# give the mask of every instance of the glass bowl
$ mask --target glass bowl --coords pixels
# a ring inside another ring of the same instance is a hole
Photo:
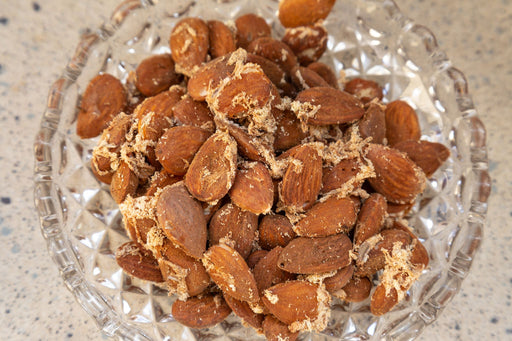
[[[284,30],[276,19],[278,0],[180,0],[166,1],[132,0],[121,3],[104,25],[83,35],[74,54],[61,76],[51,87],[47,104],[35,142],[35,205],[40,217],[41,231],[47,242],[49,254],[57,265],[65,285],[74,295],[79,303],[96,322],[104,334],[124,340],[254,340],[263,338],[249,328],[245,328],[233,314],[225,321],[213,328],[198,331],[189,329],[174,321],[171,312],[172,299],[159,286],[128,276],[117,266],[114,255],[116,248],[127,240],[118,206],[110,196],[109,187],[97,181],[90,169],[91,152],[98,139],[81,140],[75,133],[78,104],[88,81],[101,71],[110,73],[125,81],[128,75],[145,56],[169,51],[168,40],[173,25],[184,16],[198,16],[209,19],[230,20],[244,13],[253,12],[266,18],[279,37]],[[385,102],[399,98],[408,101],[417,111],[422,129],[422,139],[441,143],[449,147],[452,155],[434,175],[407,218],[430,253],[430,265],[408,292],[405,299],[389,313],[381,317],[372,316],[369,311],[369,300],[354,304],[333,301],[332,317],[326,330],[321,334],[301,333],[301,340],[411,340],[436,319],[457,292],[481,243],[490,186],[487,164],[485,129],[474,108],[464,76],[438,48],[435,37],[429,30],[405,17],[392,0],[339,0],[324,24],[329,31],[328,50],[321,59],[338,71],[343,70],[348,78],[358,76],[375,80],[385,87]]]

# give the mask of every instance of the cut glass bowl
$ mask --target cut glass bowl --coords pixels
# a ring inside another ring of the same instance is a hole
[[[168,40],[172,27],[185,16],[199,16],[206,19],[231,20],[242,14],[253,12],[265,18],[279,37],[284,31],[276,18],[278,0],[176,0],[170,1],[132,0],[121,3],[106,23],[98,29],[84,33],[75,52],[60,78],[51,87],[47,104],[35,142],[35,205],[40,217],[41,230],[47,242],[49,253],[58,267],[65,285],[106,335],[125,340],[256,340],[264,338],[245,326],[233,315],[216,327],[204,330],[191,330],[174,321],[171,312],[172,299],[160,287],[127,275],[117,266],[114,255],[116,248],[127,240],[118,206],[110,196],[109,187],[95,179],[90,168],[91,152],[98,139],[82,140],[75,134],[77,111],[81,96],[90,79],[100,72],[109,72],[123,81],[142,59],[153,54],[169,52]],[[381,317],[372,316],[369,311],[369,300],[351,305],[333,300],[331,321],[323,333],[302,333],[300,340],[412,340],[436,318],[457,292],[481,243],[490,186],[487,161],[485,129],[474,108],[464,76],[438,48],[435,38],[429,30],[405,17],[392,0],[339,0],[324,24],[329,31],[328,50],[321,59],[339,72],[343,70],[347,78],[359,76],[378,81],[385,89],[385,102],[400,98],[411,104],[417,111],[422,130],[422,139],[441,143],[449,147],[451,156],[432,178],[409,216],[410,223],[430,253],[430,265],[408,292],[406,298],[389,313]]]

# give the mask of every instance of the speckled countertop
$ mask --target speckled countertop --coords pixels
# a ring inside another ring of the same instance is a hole
[[[82,29],[99,25],[117,4],[119,0],[94,0],[86,1],[64,0],[12,1],[0,1],[0,119],[2,131],[0,140],[0,340],[104,340],[92,321],[64,287],[55,267],[47,253],[33,205],[32,172],[33,167],[32,144],[38,127],[50,84],[57,78],[73,51]],[[437,36],[439,45],[444,49],[455,65],[466,74],[476,107],[487,128],[490,169],[493,184],[484,242],[472,268],[459,293],[443,312],[439,319],[425,330],[419,340],[512,340],[512,265],[512,231],[510,227],[512,214],[512,181],[510,176],[512,167],[512,62],[512,0],[495,0],[484,3],[479,0],[395,0],[405,14],[430,28]]]

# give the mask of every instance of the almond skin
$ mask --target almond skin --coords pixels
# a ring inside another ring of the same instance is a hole
[[[280,114],[276,116],[276,130],[274,144],[274,149],[278,151],[286,150],[300,144],[301,141],[306,138],[308,134],[301,129],[301,124],[298,118],[291,110],[286,110],[278,113]]]
[[[236,50],[236,45],[235,36],[231,29],[222,22],[217,20],[209,20],[207,23],[209,30],[210,50],[210,54],[212,58],[216,58],[227,54]]]
[[[361,167],[360,162],[356,159],[346,159],[342,160],[334,166],[329,168],[324,168],[322,180],[322,186],[321,193],[327,193],[333,190],[335,190],[341,187],[359,173]],[[361,181],[353,183],[353,187],[356,188],[363,184]]]
[[[404,204],[409,203],[415,200],[416,196],[424,190],[426,180],[425,175],[422,170],[407,157],[404,153],[392,148],[377,144],[369,144],[367,149],[366,158],[372,162],[375,171],[376,177],[368,179],[370,185],[390,202],[400,204]]]
[[[246,261],[248,265],[251,269],[254,269],[255,265],[270,251],[264,250],[255,250],[250,254],[246,260]]]
[[[187,125],[203,128],[204,129],[213,132],[215,126],[213,120],[213,115],[208,108],[205,102],[193,100],[190,96],[185,96],[173,107],[174,116],[178,124]]]
[[[364,113],[364,109],[362,103],[355,97],[345,92],[329,87],[316,87],[304,90],[299,93],[296,98],[298,102],[316,107],[316,113],[306,115],[306,121],[308,124],[317,125],[342,124],[356,121],[362,117]]]
[[[297,57],[300,64],[303,65],[307,65],[318,60],[327,49],[327,44],[328,32],[322,25],[317,23],[316,25],[301,26],[293,28],[286,29],[282,41],[289,46]]]
[[[207,231],[206,222],[201,205],[188,193],[182,182],[163,188],[156,205],[156,214],[158,221],[160,227],[168,238],[183,249],[188,255],[196,259],[201,258],[206,248],[207,236]]]
[[[372,284],[370,280],[366,277],[352,277],[348,282],[342,289],[346,295],[344,300],[348,302],[360,302],[364,300],[369,297],[372,288]]]
[[[292,239],[296,237],[296,234],[293,230],[293,226],[286,216],[277,214],[263,216],[259,225],[259,244],[263,249],[270,250],[278,246],[285,247]]]
[[[186,301],[176,300],[172,306],[172,314],[174,319],[183,325],[192,328],[199,329],[212,327],[223,321],[231,312],[231,310],[221,295],[207,294],[198,297],[192,297],[185,300]]]
[[[271,37],[271,28],[262,17],[259,16],[252,13],[248,13],[239,17],[235,20],[236,32],[236,37],[237,45],[242,48],[246,49],[252,41],[261,37]]]
[[[386,293],[386,289],[384,285],[378,284],[371,298],[370,309],[372,314],[376,316],[380,316],[390,311],[398,302],[398,296],[397,291],[394,287],[390,289],[389,293]]]
[[[334,5],[335,0],[284,0],[279,2],[279,8],[278,17],[281,23],[285,27],[294,27],[308,25],[316,23],[319,20],[326,18]]]
[[[299,66],[292,70],[291,76],[292,82],[296,88],[300,90],[307,89],[315,87],[329,87],[329,84],[319,75],[314,71],[308,68],[301,66]]]
[[[358,215],[356,227],[354,235],[354,244],[359,245],[366,240],[379,232],[384,224],[384,220],[387,215],[387,204],[385,198],[380,194],[376,193],[372,193],[368,199],[364,202]]]
[[[254,275],[260,295],[262,294],[264,290],[274,285],[293,279],[294,275],[288,272],[281,270],[278,266],[279,258],[284,248],[277,246],[266,254],[255,266],[253,270]]]
[[[347,198],[342,198],[332,197],[324,201],[317,203],[310,209],[306,212],[304,217],[295,225],[294,230],[299,236],[314,237],[324,237],[336,234],[342,232],[347,233],[351,230],[355,223],[357,218],[357,214],[356,209],[351,199]]]
[[[319,75],[332,87],[336,89],[338,89],[339,88],[337,76],[335,75],[333,70],[328,66],[324,63],[320,62],[314,62],[310,64],[306,67],[314,71]]]
[[[230,135],[236,140],[238,148],[239,153],[250,160],[255,161],[259,161],[263,162],[264,158],[261,156],[257,146],[260,144],[264,149],[269,149],[269,147],[265,145],[255,137],[249,135],[246,129],[234,123],[229,123],[227,126]]]
[[[271,37],[263,37],[255,40],[246,48],[248,52],[264,57],[275,63],[289,76],[290,76],[292,72],[298,65],[297,59],[290,47],[284,43]]]
[[[115,255],[117,264],[127,273],[135,277],[146,280],[156,282],[164,282],[157,262],[152,253],[146,250],[133,241],[130,241],[120,246],[117,250]]]
[[[430,178],[441,165],[447,160],[450,155],[449,149],[445,146],[439,143],[424,141],[407,140],[397,143],[393,147],[407,154],[407,156],[423,170],[428,179]]]
[[[137,66],[136,73],[136,82],[135,84],[138,90],[144,95],[149,97],[154,96],[161,92],[169,89],[173,85],[179,83],[180,77],[176,74],[174,69],[175,67],[174,62],[170,54],[162,54],[151,56],[145,59]]]
[[[303,274],[311,274],[328,272],[342,268],[349,265],[351,261],[350,259],[349,252],[352,248],[352,244],[349,238],[344,234],[331,235],[333,236],[315,238],[303,237],[299,237],[294,239],[285,247],[280,255],[278,263],[279,268],[292,273]]]
[[[252,273],[242,256],[235,250],[229,246],[224,244],[212,245],[205,254],[202,260],[205,267],[211,278],[224,293],[231,296],[236,299],[252,303],[258,303],[259,297],[256,282]]]
[[[157,95],[147,98],[140,104],[135,108],[133,115],[136,118],[140,120],[148,114],[152,112],[157,113],[162,116],[171,119],[174,117],[173,110],[174,107],[179,101],[184,94],[186,89],[180,86],[174,86],[167,91],[162,92]]]
[[[257,214],[267,214],[271,209],[273,204],[274,194],[272,179],[269,171],[263,163],[259,162],[254,162],[252,163],[247,163],[245,166],[238,169],[235,178],[234,182],[229,192],[229,195],[233,203],[242,209]]]
[[[238,300],[228,295],[223,295],[226,302],[232,310],[234,314],[238,316],[245,323],[252,327],[258,332],[262,333],[262,327],[263,321],[265,316],[262,314],[258,314],[254,312],[250,307],[248,303],[243,301]]]
[[[383,96],[383,91],[379,84],[375,81],[357,78],[351,80],[345,84],[345,91],[355,96],[360,99],[363,103],[367,103],[375,99],[382,100]]]
[[[417,115],[415,111],[407,102],[401,100],[397,100],[388,104],[385,110],[386,132],[386,137],[388,141],[388,145],[393,146],[400,142],[408,140],[419,140],[421,136],[421,132]]]
[[[334,294],[345,286],[349,281],[352,277],[354,272],[354,267],[351,263],[349,265],[336,271],[336,272],[333,276],[325,278],[324,283],[326,290],[332,294]]]
[[[110,188],[111,194],[113,198],[118,204],[124,201],[128,195],[133,196],[136,192],[139,182],[137,175],[131,170],[126,162],[121,162],[119,167],[114,174],[111,181]]]
[[[372,137],[372,143],[383,144],[386,137],[386,123],[384,110],[379,104],[375,103],[370,103],[367,108],[363,117],[358,124],[361,137],[365,138]]]
[[[269,341],[284,341],[282,340],[290,341],[294,341],[298,338],[299,332],[295,332],[293,333],[289,330],[287,325],[283,323],[273,316],[271,315],[266,315],[264,320],[262,324],[263,331],[265,338]]]
[[[213,202],[219,200],[227,194],[233,183],[236,173],[237,151],[236,141],[227,133],[219,131],[208,138],[199,149],[191,163],[187,171],[185,178],[185,183],[190,193],[196,198],[201,201],[208,202]]]

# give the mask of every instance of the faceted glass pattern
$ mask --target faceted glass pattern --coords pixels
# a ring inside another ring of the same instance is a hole
[[[125,275],[116,264],[114,254],[117,247],[127,239],[119,210],[109,193],[109,187],[96,180],[90,169],[91,152],[98,139],[82,140],[75,135],[77,109],[81,96],[89,81],[99,72],[108,72],[124,81],[142,59],[153,54],[169,52],[168,39],[172,28],[179,19],[188,16],[199,16],[207,19],[230,20],[249,12],[261,15],[272,25],[277,38],[285,32],[276,19],[278,0],[175,0],[171,1],[129,0],[122,3],[102,27],[84,34],[74,55],[58,80],[51,87],[40,130],[35,140],[35,204],[40,216],[41,230],[47,242],[49,253],[60,270],[64,283],[105,334],[123,340],[260,340],[262,336],[243,326],[233,314],[218,326],[205,330],[191,330],[174,321],[171,312],[172,298],[159,286]],[[454,67],[444,53],[438,49],[435,38],[429,30],[405,17],[391,0],[339,0],[325,23],[329,33],[328,50],[321,59],[348,78],[358,76],[375,80],[385,87],[385,102],[399,98],[407,101],[417,110],[424,139],[442,143],[450,148],[451,156],[432,178],[408,218],[430,253],[430,266],[408,292],[406,298],[391,312],[382,317],[371,316],[368,301],[350,304],[333,300],[331,321],[322,334],[304,333],[300,340],[412,340],[433,321],[458,291],[481,242],[490,187],[487,162],[485,129],[473,106],[464,75]]]

